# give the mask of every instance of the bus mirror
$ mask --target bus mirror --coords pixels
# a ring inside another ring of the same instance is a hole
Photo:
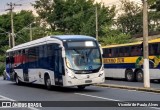
[[[103,53],[103,51],[100,43],[99,45],[101,53],[102,55]]]

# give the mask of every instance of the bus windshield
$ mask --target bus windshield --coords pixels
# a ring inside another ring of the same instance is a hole
[[[102,64],[101,56],[100,52],[98,48],[74,48],[70,49],[67,49],[66,52],[66,64],[68,68],[75,70],[95,70],[100,68]]]

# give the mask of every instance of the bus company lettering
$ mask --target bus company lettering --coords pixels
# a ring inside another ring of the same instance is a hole
[[[117,63],[124,63],[124,58],[117,58]]]
[[[116,58],[106,58],[108,59],[104,59],[104,63],[116,63]]]
[[[124,63],[124,58],[106,58],[108,59],[104,59],[104,63]]]

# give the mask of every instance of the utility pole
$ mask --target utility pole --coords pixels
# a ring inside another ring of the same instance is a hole
[[[12,34],[8,33],[9,41],[9,47],[11,48],[12,47],[11,40],[11,35]]]
[[[150,83],[149,68],[149,59],[148,54],[149,56],[148,51],[148,5],[147,0],[143,0],[143,52],[144,62],[143,66],[144,68],[144,87],[146,88],[150,88]]]
[[[96,38],[98,41],[98,16],[97,7],[96,5],[95,13],[96,21],[95,19],[96,23]]]
[[[30,25],[30,41],[32,41],[32,22]]]
[[[11,18],[11,34],[12,38],[11,39],[12,43],[12,47],[16,46],[15,45],[15,36],[14,31],[13,18],[13,12],[14,6],[21,6],[23,4],[17,4],[10,2],[9,4],[7,3],[8,6],[10,6],[10,8],[6,10],[10,10]]]

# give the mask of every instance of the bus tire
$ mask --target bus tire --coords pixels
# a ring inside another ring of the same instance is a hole
[[[136,80],[135,79],[135,76],[133,71],[131,69],[127,69],[129,70],[126,70],[125,75],[126,80],[131,82],[132,81]]]
[[[77,86],[79,90],[84,90],[86,86]]]
[[[15,76],[14,76],[16,84],[19,85],[21,84],[21,82],[18,78],[18,75],[16,73]]]
[[[45,85],[48,90],[51,90],[52,86],[51,85],[51,80],[49,76],[50,75],[45,75]]]
[[[143,71],[142,70],[138,70],[136,73],[136,81],[141,82],[143,82]]]

